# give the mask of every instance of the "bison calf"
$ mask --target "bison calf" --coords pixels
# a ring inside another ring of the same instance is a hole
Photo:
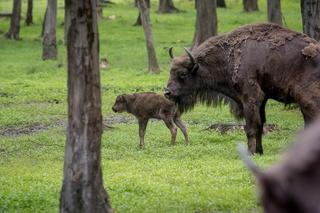
[[[266,213],[311,213],[320,212],[320,192],[319,188],[320,184],[320,120],[318,122],[310,126],[302,133],[298,139],[299,142],[295,144],[291,148],[285,155],[281,163],[264,171],[260,170],[251,160],[247,152],[245,147],[239,148],[243,159],[248,168],[252,171],[256,178],[259,186],[260,197],[263,206]]]
[[[172,145],[175,145],[177,130],[176,125],[180,128],[185,138],[186,144],[189,144],[189,141],[186,127],[185,126],[180,118],[180,113],[174,102],[169,100],[164,97],[152,92],[147,92],[145,93],[124,94],[117,96],[115,103],[111,109],[115,112],[127,112],[132,114],[138,119],[139,125],[140,148],[143,149],[144,147],[144,136],[148,121],[151,118],[159,119],[163,120],[166,125],[170,130],[171,134],[171,141]]]

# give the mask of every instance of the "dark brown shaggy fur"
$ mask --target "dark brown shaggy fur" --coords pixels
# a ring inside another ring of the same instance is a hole
[[[282,161],[278,164],[262,172],[242,151],[242,156],[246,164],[256,177],[259,188],[259,195],[266,213],[320,213],[320,166],[320,121],[308,127],[300,136],[297,141],[285,155]]]
[[[265,107],[267,100],[271,98],[286,104],[297,103],[302,112],[306,124],[312,120],[319,112],[320,106],[320,65],[319,44],[304,34],[292,31],[274,24],[264,23],[243,26],[227,34],[210,38],[192,52],[196,62],[192,63],[192,58],[186,55],[175,58],[172,63],[169,79],[165,95],[177,103],[181,111],[192,109],[197,101],[205,102],[211,105],[215,105],[223,100],[230,104],[236,117],[244,117],[246,122],[245,130],[248,140],[248,146],[251,153],[263,153],[262,143],[261,141],[263,126],[266,120],[265,115]]]
[[[144,138],[145,132],[149,118],[153,118],[163,120],[166,125],[169,129],[171,133],[171,141],[172,145],[175,145],[176,139],[177,130],[176,126],[178,126],[184,135],[187,144],[189,144],[187,129],[183,123],[180,117],[180,113],[175,103],[158,94],[150,92],[142,93],[127,94],[119,95],[116,99],[115,103],[112,108],[114,112],[127,112],[134,115],[138,119],[139,125],[140,147],[144,149]]]

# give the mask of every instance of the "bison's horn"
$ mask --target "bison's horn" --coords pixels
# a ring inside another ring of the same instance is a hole
[[[250,155],[247,148],[243,143],[239,143],[237,148],[241,158],[242,158],[242,160],[248,169],[257,177],[259,177],[261,174],[262,173],[260,169],[252,160],[249,155]]]
[[[173,51],[173,47],[170,47],[168,51],[169,51],[170,58],[173,59],[174,58]]]
[[[195,59],[191,52],[185,47],[184,48],[190,59],[192,64],[195,64]]]

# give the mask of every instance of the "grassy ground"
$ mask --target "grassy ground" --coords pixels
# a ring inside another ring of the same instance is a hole
[[[101,71],[103,90],[103,112],[106,124],[115,127],[104,131],[102,143],[102,158],[104,182],[116,212],[251,212],[262,211],[255,197],[254,180],[242,165],[235,149],[237,141],[246,141],[244,132],[240,130],[222,134],[216,131],[201,131],[214,123],[236,123],[226,107],[214,108],[199,106],[193,111],[182,116],[189,129],[192,146],[185,147],[181,131],[178,135],[178,145],[174,147],[169,146],[170,133],[161,122],[151,122],[148,127],[146,137],[146,150],[142,151],[138,149],[137,123],[131,115],[117,116],[110,110],[116,95],[126,92],[147,91],[162,92],[168,78],[169,58],[165,47],[175,46],[176,55],[181,54],[184,46],[188,46],[193,36],[195,12],[192,1],[175,1],[177,7],[186,11],[185,13],[166,15],[155,14],[157,1],[153,1],[151,14],[157,53],[161,67],[161,73],[157,75],[147,73],[145,44],[142,29],[133,25],[138,14],[131,1],[115,1],[117,4],[104,9],[104,16],[116,15],[116,20],[104,19],[100,21],[100,43],[101,57],[107,57],[112,68]],[[63,4],[59,0],[58,36],[59,52],[58,61],[41,61],[41,38],[39,37],[46,1],[42,0],[34,4],[34,26],[28,27],[22,22],[21,31],[22,41],[9,41],[0,36],[0,200],[0,212],[57,212],[62,178],[65,135],[66,109],[66,53],[63,44]],[[253,157],[261,167],[266,167],[278,159],[281,152],[288,146],[296,131],[302,127],[302,118],[297,110],[284,110],[283,105],[270,100],[267,106],[267,123],[277,124],[278,130],[264,136],[265,155]],[[219,25],[219,33],[227,32],[243,24],[266,20],[266,1],[259,1],[260,11],[250,14],[242,13],[241,0],[228,0],[228,9],[218,9]],[[282,5],[287,27],[301,31],[299,0],[282,0]],[[10,11],[12,0],[0,0],[0,12]],[[0,19],[0,31],[8,31],[9,19]],[[26,0],[23,0],[23,11],[22,18],[25,18]]]

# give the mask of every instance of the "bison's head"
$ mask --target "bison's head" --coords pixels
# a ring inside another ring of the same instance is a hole
[[[191,52],[190,52],[185,48],[187,54],[179,57],[173,57],[172,48],[170,48],[169,53],[172,59],[173,59],[170,72],[170,77],[167,86],[164,93],[165,97],[174,101],[178,104],[181,111],[183,111],[194,106],[196,99],[196,93],[199,83],[199,77],[197,74],[199,66]]]
[[[119,113],[123,112],[127,110],[127,102],[125,96],[126,95],[121,95],[117,96],[116,100],[112,108],[113,111],[117,113]]]

